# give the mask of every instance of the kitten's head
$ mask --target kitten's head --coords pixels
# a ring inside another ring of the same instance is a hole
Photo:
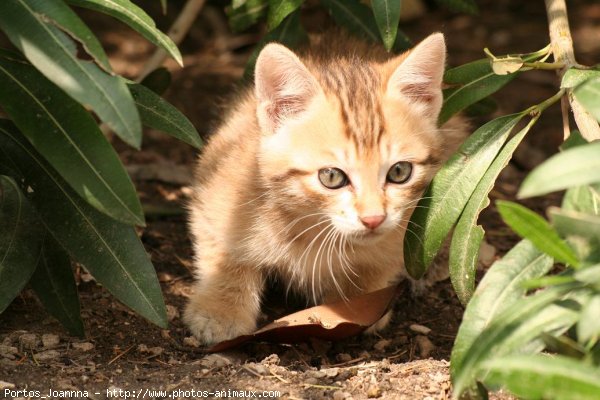
[[[309,57],[302,59],[280,44],[270,44],[263,49],[256,63],[255,84],[258,123],[263,134],[259,159],[261,176],[267,183],[272,194],[270,200],[293,215],[314,214],[315,219],[329,222],[338,231],[357,242],[372,242],[406,222],[423,191],[440,165],[458,146],[457,140],[436,125],[442,102],[442,81],[446,51],[443,35],[438,33],[430,36],[410,51],[384,62],[365,61],[353,56],[344,56],[332,59]]]

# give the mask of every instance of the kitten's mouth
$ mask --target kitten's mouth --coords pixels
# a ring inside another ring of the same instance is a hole
[[[379,229],[377,230],[366,230],[357,232],[352,235],[352,239],[357,242],[366,243],[372,243],[378,240],[384,236],[384,231]]]

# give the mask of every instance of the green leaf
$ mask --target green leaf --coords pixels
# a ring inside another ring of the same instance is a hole
[[[585,343],[591,340],[596,340],[600,339],[600,317],[600,294],[597,294],[583,307],[580,318],[577,324],[577,338],[581,343]]]
[[[300,7],[304,0],[269,0],[269,8],[267,20],[267,27],[269,31],[274,29],[289,15],[295,11]]]
[[[119,137],[132,146],[139,148],[141,141],[141,123],[131,95],[122,79],[107,72],[98,66],[102,64],[100,55],[89,52],[95,60],[87,60],[78,53],[77,42],[87,44],[82,37],[86,32],[79,32],[83,24],[72,10],[61,0],[14,0],[12,1],[0,1],[0,29],[4,31],[12,43],[26,56],[29,61],[49,79],[80,103],[89,106]]]
[[[383,42],[386,50],[390,51],[392,48],[396,39],[397,34],[401,8],[401,1],[395,0],[372,0],[371,5],[376,22]]]
[[[525,179],[518,193],[518,197],[523,198],[547,194],[551,192],[588,184],[600,182],[600,142],[596,142],[585,145],[579,146],[566,150],[551,157],[534,169]]]
[[[55,86],[29,64],[10,60],[0,55],[0,103],[6,112],[33,145],[52,165],[80,196],[99,210],[114,218],[127,223],[143,225],[144,219],[140,203],[133,185],[113,148],[108,142],[89,113],[80,105]]]
[[[491,114],[498,109],[498,104],[495,100],[490,97],[487,97],[471,105],[464,109],[464,114],[468,117],[479,117]]]
[[[600,77],[600,71],[593,69],[589,69],[583,70],[574,68],[570,68],[564,73],[561,83],[561,88],[574,88],[582,84],[588,80],[594,78]]]
[[[248,0],[235,7],[229,7],[225,10],[229,19],[229,24],[234,32],[240,32],[255,24],[263,17],[267,14],[267,9],[269,4],[269,0]]]
[[[411,228],[412,234],[407,234],[404,240],[404,251],[406,268],[412,277],[417,278],[422,276],[433,260],[454,224],[458,219],[471,195],[515,126],[526,114],[520,113],[497,118],[476,130],[463,144],[457,153],[452,156],[436,175],[413,213],[411,220],[414,224]]]
[[[518,235],[531,241],[539,249],[560,262],[577,267],[581,264],[572,249],[561,239],[551,225],[543,218],[536,213],[523,206],[512,202],[499,200],[496,204],[499,212],[502,218]]]
[[[453,11],[458,12],[462,12],[472,14],[477,14],[479,10],[475,0],[436,0],[437,3],[448,8]]]
[[[472,298],[467,306],[456,338],[451,357],[451,372],[453,376],[458,374],[466,353],[484,329],[488,327],[496,316],[523,297],[527,290],[522,287],[522,283],[534,278],[540,277],[547,273],[553,266],[552,259],[538,250],[530,241],[523,240],[510,250],[502,259],[495,262],[487,272],[479,284]]]
[[[39,221],[33,208],[25,197],[16,183],[12,178],[0,174],[0,314],[4,311],[14,298],[18,295],[28,282],[36,267],[41,250],[41,243],[43,232],[39,227]]]
[[[580,259],[590,263],[600,262],[600,217],[580,212],[567,210],[551,207],[549,210],[550,219],[553,225],[560,235],[567,238],[568,242],[576,249]]]
[[[181,112],[150,89],[138,84],[130,84],[129,87],[138,108],[143,124],[150,127],[164,132],[197,148],[202,147],[202,141],[198,133],[192,124]]]
[[[471,105],[474,104],[497,91],[515,78],[517,73],[505,75],[499,75],[495,74],[488,59],[482,59],[446,71],[444,78],[444,83],[455,86],[443,91],[444,95],[442,110],[439,117],[439,124],[442,125],[454,115]]]
[[[536,120],[532,119],[527,126],[514,136],[501,150],[481,179],[474,190],[465,207],[455,228],[450,249],[449,266],[451,280],[456,293],[462,304],[466,304],[473,293],[479,248],[484,234],[483,228],[477,225],[477,220],[481,211],[489,205],[488,195],[495,183],[498,176],[510,160],[515,150]]]
[[[326,8],[336,23],[337,24],[347,29],[351,32],[359,36],[375,42],[379,42],[379,34],[377,24],[370,8],[358,0],[320,0],[321,4]]]
[[[128,0],[65,0],[70,4],[100,12],[111,16],[119,20],[128,25],[139,33],[145,38],[154,44],[162,48],[181,66],[183,66],[182,57],[175,43],[166,35],[157,28],[152,18],[142,9]]]
[[[308,41],[308,37],[300,21],[300,13],[297,11],[288,16],[280,25],[272,31],[266,34],[257,45],[253,52],[249,58],[244,73],[244,78],[249,79],[253,76],[256,60],[260,52],[265,45],[271,42],[278,42],[290,48],[296,47],[300,44]]]
[[[40,259],[30,282],[31,286],[48,312],[60,321],[70,334],[82,337],[84,334],[84,327],[80,315],[80,307],[76,284],[71,267],[70,258],[50,234],[46,232],[43,244]]]
[[[161,8],[163,14],[166,14],[167,12],[167,0],[160,0]]]
[[[133,227],[119,223],[97,211],[82,200],[52,169],[21,135],[10,122],[0,119],[0,149],[3,158],[8,158],[19,168],[32,190],[31,200],[47,228],[63,248],[68,251],[74,260],[86,266],[99,283],[103,285],[122,302],[152,322],[162,327],[167,326],[166,311],[156,273]]]
[[[452,365],[453,395],[455,399],[476,382],[486,376],[487,369],[481,367],[488,360],[505,355],[521,351],[534,343],[542,333],[554,330],[563,331],[577,321],[579,314],[568,307],[564,307],[553,303],[559,300],[567,293],[577,288],[579,284],[569,284],[550,288],[539,292],[532,296],[523,298],[513,303],[496,316],[488,326],[478,335],[470,346],[461,353],[462,357],[459,362]],[[529,353],[540,351],[543,347],[536,344],[528,349]]]
[[[562,208],[566,210],[582,212],[598,216],[600,216],[600,184],[596,184],[592,185],[580,186],[568,189],[563,198]]]
[[[577,281],[591,285],[596,285],[600,284],[600,264],[588,266],[577,271],[572,275]]]
[[[600,121],[600,103],[598,100],[600,97],[600,72],[598,72],[598,77],[590,79],[575,88],[574,93],[575,97],[586,110],[598,121]]]
[[[159,67],[147,75],[143,79],[140,83],[154,92],[159,95],[161,95],[167,90],[171,83],[172,79],[170,72],[164,67]]]
[[[495,358],[485,363],[484,367],[488,372],[484,379],[484,384],[499,387],[504,387],[517,396],[529,399],[558,399],[581,400],[596,400],[600,391],[600,371],[597,367],[585,364],[567,357],[554,355],[510,355],[510,356]]]

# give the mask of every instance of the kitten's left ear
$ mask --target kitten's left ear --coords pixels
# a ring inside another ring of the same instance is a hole
[[[387,94],[392,97],[402,97],[417,105],[422,105],[430,116],[437,119],[440,111],[443,99],[441,89],[446,57],[446,48],[443,34],[435,33],[428,37],[411,50],[401,63],[392,73],[387,85]]]

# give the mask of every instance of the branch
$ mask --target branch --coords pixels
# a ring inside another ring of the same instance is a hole
[[[206,0],[188,0],[169,30],[168,35],[176,45],[179,45],[191,27],[197,16],[205,4]],[[145,64],[137,79],[138,83],[140,81],[151,72],[162,64],[167,57],[166,51],[159,47]]]
[[[576,61],[573,48],[573,43],[569,26],[565,0],[545,0],[546,9],[549,23],[549,31],[552,48],[555,61],[564,63],[564,68],[558,71],[558,75],[560,79],[569,68],[574,67],[582,67]],[[571,88],[567,92],[568,99],[574,115],[575,121],[583,136],[588,140],[600,139],[600,127],[597,122],[579,103],[574,96]],[[564,139],[568,138],[570,133],[568,121],[568,115],[563,106],[563,115]]]

